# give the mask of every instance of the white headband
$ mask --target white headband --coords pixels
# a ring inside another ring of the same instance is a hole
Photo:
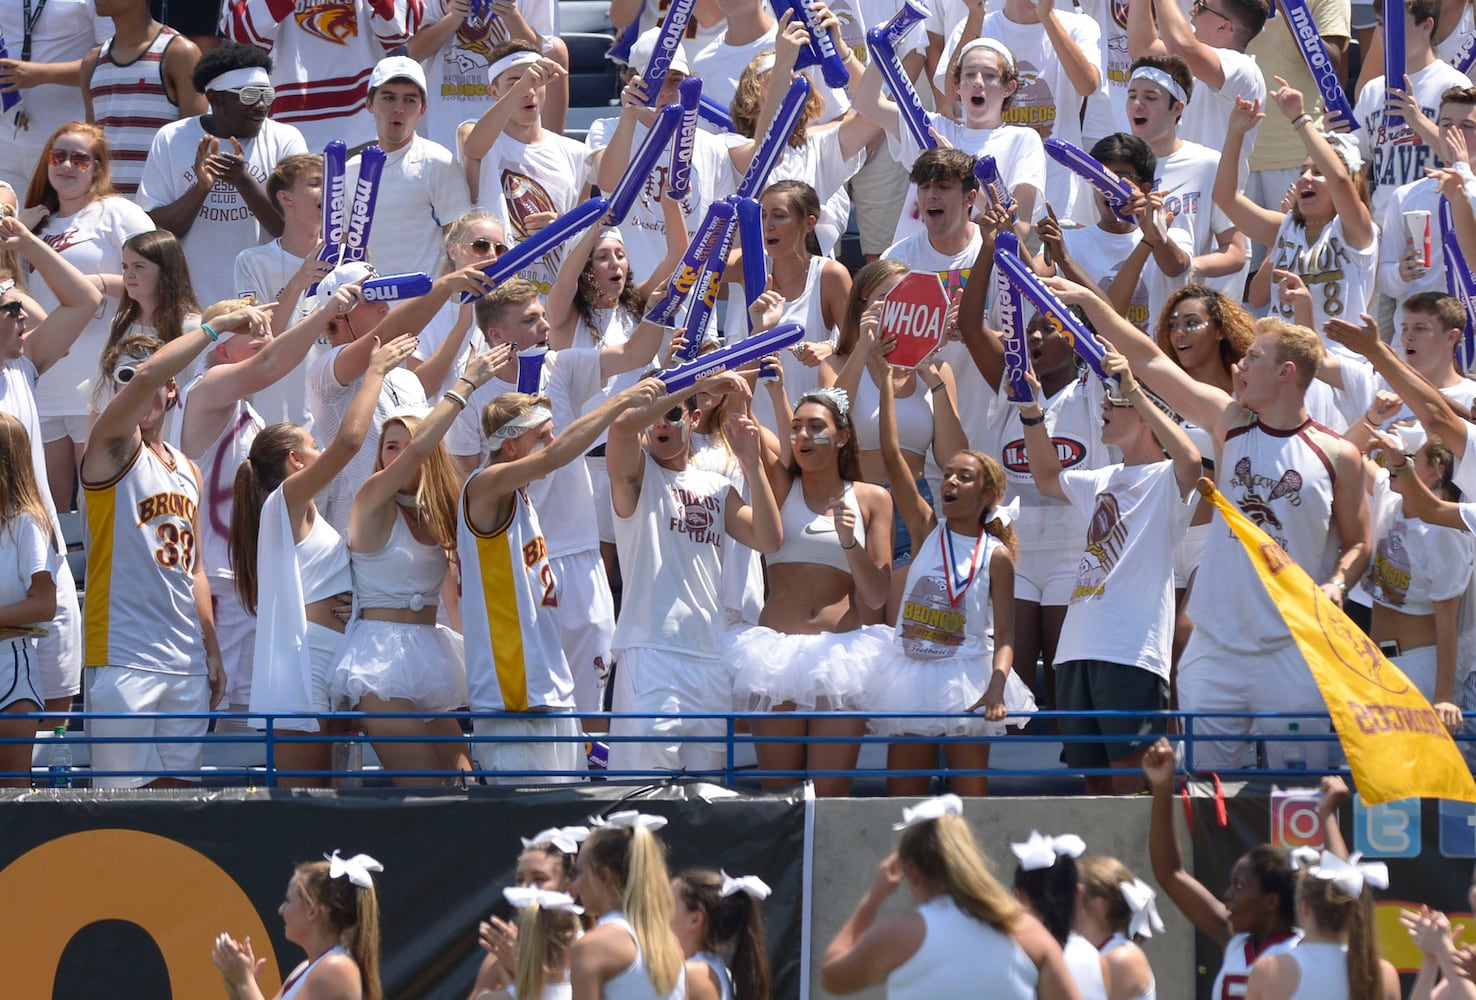
[[[1008,70],[1012,73],[1017,73],[1017,65],[1014,55],[1006,45],[993,38],[981,37],[973,40],[963,46],[958,53],[956,63],[961,67],[964,58],[972,51],[979,48],[983,48],[994,52],[1002,57]]]
[[[340,850],[336,849],[329,855],[323,855],[329,863],[329,878],[337,878],[346,876],[353,885],[372,889],[374,884],[370,872],[383,872],[383,865],[367,854],[359,854],[347,859],[340,858]]]
[[[1025,872],[1050,868],[1054,866],[1059,856],[1079,857],[1085,850],[1085,843],[1078,835],[1066,834],[1054,837],[1043,835],[1033,829],[1026,843],[1011,843],[1011,849]]]
[[[1160,69],[1150,66],[1141,66],[1132,71],[1129,82],[1138,79],[1145,79],[1162,87],[1177,101],[1187,104],[1188,98],[1182,88],[1172,76]]]
[[[538,62],[540,58],[539,54],[524,50],[520,50],[509,54],[491,65],[487,72],[488,84],[493,84],[500,75],[508,70]]]
[[[266,70],[260,67],[237,68],[223,73],[208,82],[204,89],[208,91],[232,91],[251,86],[271,87],[270,78]]]
[[[553,416],[548,407],[537,405],[522,415],[510,420],[491,432],[490,450],[494,453],[500,452],[504,440],[514,438],[551,420]]]
[[[597,238],[597,243],[610,239],[618,240],[623,244],[624,238],[621,230],[617,227],[610,226],[600,229]]]
[[[962,803],[960,798],[953,794],[945,794],[924,800],[912,807],[904,807],[902,822],[893,825],[893,831],[901,831],[924,822],[936,820],[945,815],[962,816]]]

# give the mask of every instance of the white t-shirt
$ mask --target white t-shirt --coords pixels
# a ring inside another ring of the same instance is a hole
[[[1385,126],[1385,78],[1381,75],[1368,82],[1359,94],[1353,113],[1360,126],[1356,134],[1360,151],[1366,162],[1372,162],[1373,216],[1381,219],[1395,188],[1423,179],[1427,168],[1436,166],[1440,162],[1436,151],[1419,139],[1407,122],[1394,129]],[[1409,76],[1415,97],[1423,113],[1433,120],[1437,115],[1441,96],[1448,88],[1472,86],[1469,78],[1439,59]]]
[[[755,57],[762,53],[774,51],[778,24],[754,41],[740,45],[729,45],[725,31],[708,44],[695,52],[695,57],[689,61],[696,72],[703,78],[703,94],[726,107],[730,105],[742,72]],[[851,106],[844,90],[837,91],[827,85],[821,75],[819,67],[805,71],[814,91],[823,99],[825,105],[817,122],[828,122],[843,115]]]
[[[939,251],[932,246],[925,231],[895,242],[881,255],[882,259],[899,261],[907,264],[913,271],[931,271],[938,274],[950,296],[961,290],[967,281],[982,244],[982,237],[977,227],[971,224],[972,232],[968,245],[959,253],[950,255]]]
[[[952,147],[976,156],[990,155],[995,158],[1003,182],[1015,197],[1026,187],[1035,192],[1034,220],[1044,216],[1044,191],[1048,165],[1040,135],[1036,130],[1024,126],[1005,125],[992,129],[974,129],[935,112],[928,115],[929,122]],[[923,231],[915,184],[910,184],[898,223],[894,239],[899,240]],[[921,151],[905,127],[897,139],[887,136],[888,149],[898,162],[909,169]],[[977,204],[983,203],[986,196],[981,192]]]
[[[1097,226],[1062,229],[1062,234],[1068,254],[1096,283],[1104,292],[1110,287],[1127,258],[1142,239],[1142,231],[1136,228],[1124,233],[1111,233]],[[1172,278],[1165,275],[1151,254],[1142,270],[1138,285],[1130,300],[1127,319],[1146,333],[1156,320],[1169,294],[1186,283],[1189,271]],[[1179,228],[1177,218],[1173,227],[1168,230],[1168,236],[1179,248],[1192,256],[1192,238],[1186,230]]]
[[[386,155],[368,242],[369,259],[380,274],[418,272],[435,275],[443,257],[443,228],[472,208],[464,172],[447,148],[417,135],[408,145]],[[361,157],[350,158],[346,168],[346,189],[352,193],[360,171]]]
[[[1213,50],[1218,54],[1224,81],[1218,90],[1212,89],[1204,80],[1196,79],[1193,94],[1183,113],[1179,130],[1179,138],[1213,149],[1222,148],[1229,131],[1229,120],[1238,97],[1260,102],[1262,108],[1266,106],[1267,84],[1254,56],[1231,49],[1221,48]],[[1245,135],[1238,176],[1243,184],[1248,172],[1248,162],[1259,128],[1258,124]]]
[[[383,423],[392,413],[426,405],[426,398],[420,383],[414,374],[403,368],[396,368],[385,376],[376,405],[370,431],[365,437],[363,445],[320,497],[320,512],[339,533],[347,537],[350,509],[354,497],[373,472],[378,458],[380,433]],[[342,420],[358,390],[362,377],[342,386],[334,375],[333,364],[343,345],[326,350],[312,363],[308,373],[308,402],[314,417],[315,431],[320,441],[329,442],[337,436]]]
[[[493,212],[503,219],[506,232],[512,242],[520,242],[529,235],[524,220],[533,213],[548,212],[561,215],[576,207],[588,178],[588,156],[583,145],[560,134],[545,130],[542,140],[531,144],[523,143],[503,132],[481,160],[477,207]],[[564,252],[562,244],[520,272],[519,276],[538,282],[546,295],[557,275]]]
[[[279,307],[293,310],[283,330],[299,323],[314,311],[314,300],[303,294],[296,303],[280,303],[280,294],[302,265],[304,259],[285,251],[279,239],[246,248],[237,255],[235,266],[235,289],[238,296],[252,295],[259,303],[278,301]],[[285,421],[297,424],[312,432],[313,420],[306,393],[306,378],[313,361],[328,348],[321,338],[311,346],[305,359],[289,374],[271,386],[252,395],[249,400],[267,424]]]
[[[0,526],[0,606],[7,606],[26,599],[33,575],[44,572],[56,577],[61,557],[51,543],[51,529],[24,512],[12,518],[9,523]]]
[[[191,278],[197,298],[206,306],[234,295],[234,261],[242,248],[261,243],[269,235],[255,216],[243,195],[223,179],[217,180],[198,211],[190,230],[180,240],[190,263]],[[206,132],[198,116],[171,123],[155,134],[135,201],[146,210],[168,205],[185,195],[196,181],[195,162],[197,149]],[[297,128],[267,119],[255,139],[240,141],[247,169],[254,180],[264,188],[277,163],[285,156],[310,151]],[[230,139],[220,139],[222,149],[232,149]]]
[[[1270,252],[1275,268],[1290,271],[1300,276],[1311,292],[1314,329],[1325,338],[1322,327],[1329,318],[1339,318],[1355,321],[1360,314],[1368,312],[1373,293],[1379,245],[1378,232],[1375,228],[1374,238],[1365,249],[1352,248],[1344,237],[1341,218],[1335,218],[1321,229],[1309,243],[1307,228],[1295,224],[1289,212],[1282,222]],[[1271,308],[1289,322],[1294,322],[1293,307],[1281,304],[1273,287]]]
[[[1095,659],[1145,669],[1167,682],[1175,614],[1173,574],[1175,548],[1197,505],[1197,493],[1185,498],[1175,476],[1172,461],[1139,466],[1111,466],[1103,469],[1062,471],[1059,486],[1077,512],[1088,519],[1085,547],[1058,644],[1056,662]]]
[[[1163,209],[1174,214],[1173,225],[1192,234],[1191,256],[1200,256],[1217,250],[1217,234],[1233,228],[1234,224],[1212,199],[1213,182],[1221,159],[1216,149],[1189,142],[1182,142],[1178,151],[1157,159],[1153,189],[1166,192]],[[1195,279],[1226,294],[1235,302],[1243,297],[1244,277],[1240,270],[1220,277]]]
[[[92,202],[72,216],[51,216],[37,234],[83,274],[121,274],[121,251],[124,241],[139,233],[151,231],[156,227],[145,211],[121,196],[111,196]],[[98,309],[66,356],[60,359],[42,376],[35,392],[42,417],[86,415],[90,407],[76,389],[83,380],[95,380],[118,300],[105,295]],[[31,280],[29,290],[38,303],[49,312],[58,307],[58,300],[44,281]]]
[[[1080,4],[1081,12],[1095,20],[1101,33],[1105,58],[1106,89],[1089,97],[1082,129],[1084,146],[1088,148],[1098,140],[1113,132],[1131,133],[1126,110],[1127,89],[1133,60],[1128,50],[1126,24],[1127,5],[1119,0],[1088,0]]]
[[[44,84],[23,91],[23,103],[0,120],[0,179],[9,180],[22,195],[37,158],[54,130],[63,124],[84,119],[82,97],[77,85]],[[105,41],[113,34],[113,20],[96,14],[93,0],[49,0],[43,6],[39,0],[30,0],[30,15],[36,18],[33,26],[31,61],[44,64],[73,62],[83,58],[92,47]],[[0,38],[5,38],[10,59],[20,60],[23,46],[25,5],[21,0],[11,0],[0,5]],[[22,109],[29,120],[29,128],[19,128],[14,117]]]
[[[639,281],[649,277],[649,272],[666,254],[665,226],[660,203],[667,178],[667,157],[662,156],[639,192],[628,216],[620,227],[628,257]],[[705,216],[709,204],[734,192],[735,180],[726,145],[708,132],[697,130],[694,143],[690,191],[683,201],[683,212],[689,233],[695,232]],[[591,154],[599,152],[607,146],[618,124],[617,118],[595,120],[588,131],[586,145]],[[643,123],[635,124],[631,147],[631,157],[636,154],[649,130]]]

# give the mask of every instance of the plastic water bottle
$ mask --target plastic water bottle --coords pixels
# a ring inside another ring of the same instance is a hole
[[[1307,767],[1304,746],[1301,742],[1288,742],[1283,755],[1283,768],[1287,770],[1305,771]],[[1289,736],[1295,737],[1300,735],[1300,725],[1296,722],[1290,722],[1287,727],[1287,732]]]
[[[53,737],[46,750],[45,759],[48,774],[47,787],[56,788],[70,787],[73,762],[70,745],[65,740],[66,726],[56,726],[53,731]]]
[[[334,743],[332,749],[332,769],[338,773],[333,780],[334,787],[342,789],[362,787],[363,755],[363,744],[356,739]]]

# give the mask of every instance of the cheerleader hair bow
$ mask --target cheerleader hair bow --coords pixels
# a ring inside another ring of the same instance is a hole
[[[619,828],[628,829],[645,828],[653,832],[662,829],[669,821],[664,817],[641,813],[636,810],[624,810],[612,813],[605,817],[590,817],[589,823],[592,828]]]
[[[904,808],[902,822],[893,825],[894,831],[902,831],[921,823],[938,819],[945,815],[962,816],[962,803],[960,798],[952,793],[926,799],[912,807]]]
[[[513,886],[504,888],[503,894],[508,903],[520,911],[537,902],[541,909],[568,912],[578,915],[584,912],[583,907],[577,904],[569,893],[551,891],[533,887],[519,887]]]
[[[1151,938],[1154,933],[1164,933],[1165,926],[1156,908],[1156,892],[1140,879],[1135,878],[1131,881],[1124,881],[1119,884],[1120,891],[1132,914],[1129,927],[1129,937]]]
[[[1001,528],[1007,527],[1019,517],[1020,499],[1018,493],[1008,504],[996,505],[988,514],[985,519],[986,524],[997,521],[1000,523]]]
[[[1085,850],[1085,843],[1078,835],[1068,833],[1053,837],[1041,834],[1033,829],[1029,838],[1025,843],[1011,843],[1011,849],[1025,872],[1050,868],[1054,866],[1059,856],[1079,857]]]
[[[1291,853],[1292,866],[1294,870],[1305,871],[1319,864],[1322,854],[1317,849],[1304,845],[1293,849]]]
[[[1378,889],[1387,889],[1389,885],[1387,864],[1380,862],[1362,862],[1360,852],[1353,852],[1347,860],[1340,858],[1328,851],[1324,850],[1318,863],[1307,869],[1307,875],[1321,880],[1332,881],[1338,889],[1351,898],[1358,898],[1366,884]]]
[[[738,892],[743,892],[760,901],[767,899],[773,890],[758,876],[750,875],[735,877],[730,876],[724,871],[719,871],[722,878],[722,884],[719,894],[721,898],[726,898]]]
[[[382,864],[367,854],[359,854],[347,859],[340,858],[340,850],[336,849],[329,855],[323,855],[329,863],[329,878],[347,877],[352,884],[364,888],[373,888],[372,872],[380,872],[384,870]]]
[[[579,846],[589,835],[590,829],[585,826],[566,826],[568,827],[549,828],[539,832],[531,838],[520,838],[522,844],[525,849],[541,844],[550,844],[564,854],[576,854]]]

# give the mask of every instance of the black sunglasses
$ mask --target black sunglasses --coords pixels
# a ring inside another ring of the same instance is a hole
[[[24,308],[24,304],[18,300],[13,300],[4,303],[0,303],[0,313],[4,314],[13,320],[18,320]]]
[[[682,421],[685,413],[684,407],[679,405],[669,410],[663,415],[663,419],[669,424],[676,424]]]

